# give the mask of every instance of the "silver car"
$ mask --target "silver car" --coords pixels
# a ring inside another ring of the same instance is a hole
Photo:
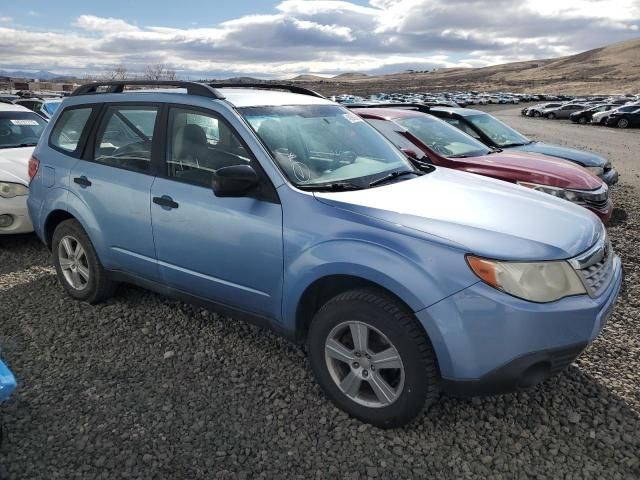
[[[587,106],[580,104],[575,103],[573,104],[566,104],[558,107],[545,109],[541,112],[543,116],[549,119],[568,119],[572,113],[584,110]]]

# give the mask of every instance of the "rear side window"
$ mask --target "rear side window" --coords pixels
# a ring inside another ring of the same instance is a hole
[[[68,109],[61,114],[54,127],[50,139],[50,144],[54,147],[64,152],[73,153],[78,149],[79,144],[82,133],[92,112],[92,108],[75,108]]]
[[[153,106],[120,106],[107,107],[101,122],[96,138],[94,153],[94,161],[117,167],[141,171],[149,171],[150,169],[153,135],[158,112],[158,108]]]

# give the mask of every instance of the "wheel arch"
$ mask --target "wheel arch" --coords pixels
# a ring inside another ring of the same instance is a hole
[[[50,212],[47,217],[44,223],[44,229],[43,231],[45,243],[48,249],[51,251],[52,247],[53,234],[58,225],[64,221],[71,219],[77,220],[75,216],[65,210],[59,209]]]

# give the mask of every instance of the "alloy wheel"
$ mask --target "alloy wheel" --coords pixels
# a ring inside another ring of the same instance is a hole
[[[617,126],[620,128],[626,128],[629,126],[629,122],[626,118],[622,118],[618,120]]]
[[[386,407],[394,403],[400,396],[404,388],[405,370],[398,350],[384,334],[372,326],[360,321],[346,321],[333,328],[325,340],[325,360],[330,376],[343,394],[358,404],[372,408]]]
[[[65,279],[70,286],[77,290],[83,290],[87,287],[90,277],[90,271],[88,261],[85,250],[77,239],[72,236],[66,235],[60,241],[58,247],[58,260],[60,267]]]

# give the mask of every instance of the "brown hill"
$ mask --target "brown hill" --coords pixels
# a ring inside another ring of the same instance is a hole
[[[517,92],[587,94],[592,93],[640,93],[640,38],[639,38],[565,57],[511,63],[480,68],[463,68],[447,69],[426,73],[401,73],[378,76],[369,76],[362,74],[345,74],[319,81],[307,81],[297,82],[326,94],[350,93],[355,94],[368,94],[384,91],[434,91],[452,89],[486,90],[491,91],[501,90]]]

